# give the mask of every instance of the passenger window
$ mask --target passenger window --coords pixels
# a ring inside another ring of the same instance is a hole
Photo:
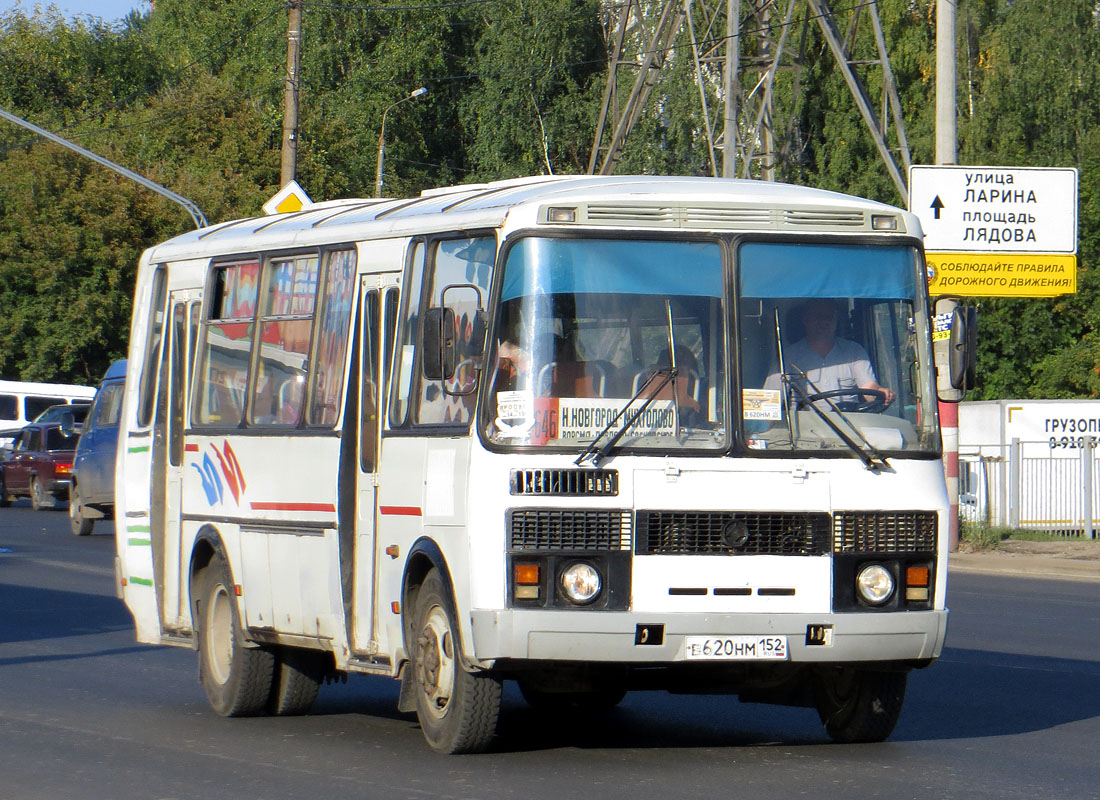
[[[441,325],[441,339],[450,338],[453,342],[453,351],[440,375],[440,364],[424,365],[420,371],[417,423],[428,425],[468,425],[472,417],[475,393],[484,347],[484,334],[480,312],[484,309],[492,274],[496,248],[494,237],[478,237],[437,241],[433,246],[431,262],[429,266],[430,280],[427,304],[433,313],[425,316],[424,323]]]
[[[253,321],[258,295],[259,261],[253,260],[219,267],[215,270],[211,301],[204,329],[202,360],[196,390],[198,405],[195,414],[195,423],[208,425],[237,426],[242,420],[247,383]]]
[[[164,320],[164,304],[166,293],[166,268],[160,265],[155,272],[153,279],[152,303],[149,313],[149,325],[143,366],[140,377],[140,402],[138,416],[138,424],[143,427],[151,424],[154,407],[155,389],[158,383],[159,352]]]
[[[308,363],[320,261],[314,256],[271,261],[268,267],[266,284],[259,325],[260,353],[253,393],[250,421],[259,424],[296,426],[301,420],[305,403]]]
[[[318,320],[316,367],[309,413],[309,424],[328,426],[336,424],[339,413],[345,369],[345,362],[356,272],[356,252],[349,249],[328,253],[321,299],[322,305]]]
[[[18,420],[18,404],[16,395],[0,395],[0,420]]]
[[[401,340],[399,349],[394,362],[393,401],[391,405],[391,426],[396,427],[402,426],[406,420],[412,392],[417,337],[419,336],[419,310],[426,249],[424,243],[418,241],[413,248],[405,297],[405,313],[401,328]]]
[[[112,384],[101,389],[96,408],[94,420],[97,428],[118,425],[120,417],[123,384]]]
[[[62,404],[66,402],[64,399],[55,397],[28,396],[24,399],[25,419],[30,420],[34,420],[40,414],[53,405]]]

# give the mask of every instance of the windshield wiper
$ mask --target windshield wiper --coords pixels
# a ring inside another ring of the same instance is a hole
[[[676,367],[663,367],[655,370],[647,378],[626,404],[588,445],[575,461],[575,465],[580,466],[587,458],[591,457],[593,467],[598,467],[600,463],[647,408],[665,386],[677,376]],[[648,393],[642,405],[633,411],[618,428],[615,434],[602,445],[597,446],[601,439],[624,417],[634,404],[643,394],[658,375],[664,375],[663,379]]]
[[[790,367],[801,381],[797,380],[789,381],[789,385],[799,394],[802,404],[810,407],[820,418],[860,459],[868,470],[875,472],[890,468],[888,461],[862,434],[858,428],[830,398],[823,398],[833,412],[849,426],[859,439],[863,447],[841,429],[815,402],[809,400],[809,396],[802,382],[810,386],[816,394],[821,394],[819,390],[802,370],[792,363]]]

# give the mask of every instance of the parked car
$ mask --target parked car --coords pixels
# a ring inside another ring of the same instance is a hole
[[[101,382],[90,410],[84,422],[81,436],[75,454],[70,492],[69,513],[72,532],[76,535],[90,535],[96,519],[113,519],[115,495],[114,486],[115,466],[121,409],[127,362],[121,359],[110,366]]]
[[[24,427],[16,438],[10,459],[0,465],[0,507],[7,507],[13,498],[24,496],[30,497],[32,506],[36,510],[54,507],[57,501],[65,501],[68,497],[74,453],[79,434],[69,426],[58,423],[33,423]]]

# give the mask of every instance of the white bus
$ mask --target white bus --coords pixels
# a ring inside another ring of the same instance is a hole
[[[577,709],[614,706],[631,689],[734,693],[744,700],[816,706],[829,736],[842,742],[887,738],[900,714],[908,670],[932,664],[945,643],[948,507],[940,445],[922,234],[915,216],[890,206],[810,188],[736,180],[636,177],[543,177],[429,191],[414,199],[335,201],[290,214],[236,221],[181,235],[144,253],[137,281],[117,482],[118,582],[142,642],[189,646],[198,650],[201,682],[215,711],[226,716],[307,712],[323,679],[363,672],[401,680],[399,709],[416,712],[428,744],[443,752],[483,751],[493,738],[504,680],[515,680],[530,704]],[[803,309],[824,300],[835,315],[834,333],[876,381],[827,388],[831,367],[798,358]]]
[[[7,451],[22,428],[51,406],[63,404],[90,404],[95,395],[96,387],[50,383],[0,380],[0,451]]]

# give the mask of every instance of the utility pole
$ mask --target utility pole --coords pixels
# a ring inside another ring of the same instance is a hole
[[[286,186],[291,180],[296,180],[298,135],[298,101],[302,13],[301,0],[289,0],[288,6],[289,12],[287,59],[287,69],[285,87],[281,166],[281,186]]]
[[[723,71],[724,97],[723,160],[722,176],[726,178],[736,178],[736,168],[738,133],[737,126],[737,94],[739,90],[740,36],[740,0],[727,0],[727,16],[725,50],[725,67]]]
[[[936,21],[936,99],[935,161],[939,165],[955,165],[957,160],[956,100],[957,81],[956,74],[956,0],[937,0]],[[940,403],[939,407],[945,475],[950,506],[949,523],[949,549],[957,551],[959,540],[959,412],[957,403]],[[944,298],[936,304],[936,313],[951,313],[957,304],[952,300]],[[934,344],[938,351],[944,351],[951,345],[945,340]],[[948,388],[946,376],[940,375],[938,388]]]

